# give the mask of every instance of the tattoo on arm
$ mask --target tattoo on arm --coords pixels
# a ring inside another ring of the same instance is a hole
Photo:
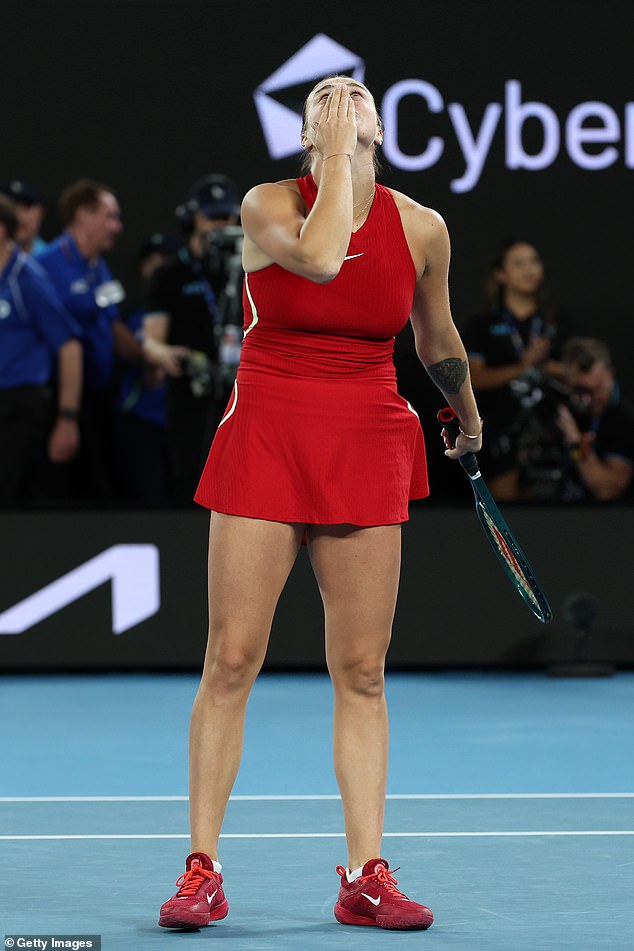
[[[467,361],[459,358],[449,358],[427,367],[427,372],[434,383],[446,394],[457,394],[467,377]]]

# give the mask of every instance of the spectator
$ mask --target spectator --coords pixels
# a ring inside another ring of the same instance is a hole
[[[564,438],[568,461],[563,482],[562,500],[569,501],[588,499],[604,502],[622,499],[631,488],[634,471],[634,406],[622,398],[608,347],[598,339],[585,337],[574,337],[566,342],[563,355],[566,382],[571,388],[570,398],[559,406],[557,421]]]
[[[39,191],[28,183],[20,179],[12,179],[0,186],[0,193],[11,199],[15,203],[18,221],[18,228],[15,238],[16,243],[21,250],[34,256],[38,256],[47,246],[47,242],[41,237],[40,232],[46,211],[44,201]]]
[[[78,464],[69,474],[74,494],[85,501],[106,503],[114,500],[116,493],[114,450],[113,374],[115,361],[114,328],[131,354],[140,354],[140,347],[120,319],[118,305],[125,296],[121,284],[114,279],[102,255],[111,249],[122,228],[118,200],[110,187],[88,179],[82,179],[72,184],[62,193],[59,203],[60,217],[65,231],[40,255],[39,260],[48,273],[63,303],[81,327],[84,352],[84,396],[81,415],[82,447]]]
[[[6,507],[45,499],[49,495],[47,458],[54,464],[65,463],[74,456],[79,446],[78,413],[81,392],[82,360],[81,347],[77,340],[81,331],[61,304],[46,274],[40,265],[16,246],[15,237],[19,227],[17,212],[13,203],[2,194],[0,198],[0,506]]]
[[[242,281],[241,266],[237,276],[233,264],[240,259],[241,230],[238,226],[240,199],[236,186],[225,175],[211,175],[194,184],[186,201],[175,210],[188,241],[175,260],[156,271],[150,285],[145,321],[145,349],[149,359],[161,365],[167,374],[167,428],[174,501],[180,505],[190,505],[216,428],[233,384],[241,339],[241,294],[234,286]],[[225,328],[225,305],[237,302],[237,341]],[[221,344],[233,361],[224,368],[219,363]]]
[[[468,352],[472,382],[486,426],[486,437],[480,459],[492,493],[497,499],[514,500],[532,497],[534,476],[523,471],[520,459],[520,438],[533,431],[529,425],[549,383],[562,378],[561,348],[566,332],[566,321],[554,306],[547,289],[543,264],[537,249],[526,240],[513,239],[503,247],[491,270],[487,287],[487,309],[466,322],[463,337]],[[530,456],[530,448],[525,446],[526,453]]]
[[[143,359],[128,362],[122,361],[116,403],[116,429],[118,461],[123,498],[130,502],[153,506],[167,505],[171,500],[166,430],[165,383],[165,371]],[[142,285],[145,291],[154,272],[174,258],[180,246],[177,240],[161,234],[153,234],[143,244],[139,252],[138,263]],[[143,321],[145,310],[144,300],[131,304],[125,317],[125,324],[142,348],[143,344]]]

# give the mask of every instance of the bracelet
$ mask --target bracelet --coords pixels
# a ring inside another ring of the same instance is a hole
[[[575,462],[585,461],[588,457],[592,449],[592,435],[587,433],[582,433],[580,439],[575,441],[571,441],[565,440],[563,445],[570,459]]]
[[[325,161],[329,159],[329,158],[341,155],[347,156],[351,161],[352,155],[351,153],[343,152],[337,152],[325,157],[322,161],[326,162]]]
[[[459,426],[459,433],[466,438],[474,440],[478,438],[482,435],[483,429],[483,419],[479,417],[479,421],[481,425],[481,429],[478,433],[474,435],[468,434],[463,430],[461,426]]]
[[[79,411],[69,408],[60,408],[57,412],[57,418],[76,421],[79,417]]]

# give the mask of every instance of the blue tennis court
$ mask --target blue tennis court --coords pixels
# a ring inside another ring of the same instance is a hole
[[[323,674],[263,674],[257,682],[249,706],[243,764],[227,814],[221,853],[230,917],[199,932],[171,933],[156,926],[158,907],[173,891],[187,851],[187,737],[189,714],[199,678],[193,675],[6,677],[0,680],[3,764],[0,788],[2,935],[101,935],[103,951],[202,946],[221,939],[226,950],[386,947],[401,942],[441,949],[623,951],[632,946],[634,873],[634,673],[624,671],[605,679],[555,679],[542,674],[470,673],[391,673],[386,680],[391,716],[391,761],[383,851],[405,892],[433,908],[437,920],[428,932],[398,933],[340,926],[331,914],[339,883],[334,867],[346,861],[340,805],[331,764],[331,687]]]

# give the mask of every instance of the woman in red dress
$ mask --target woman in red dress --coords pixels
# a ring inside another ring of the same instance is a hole
[[[451,317],[448,292],[449,238],[439,214],[375,182],[375,149],[382,139],[382,127],[372,95],[364,85],[344,75],[319,81],[306,100],[302,139],[311,173],[301,178],[256,186],[246,195],[242,206],[245,325],[241,362],[232,397],[214,439],[195,499],[211,510],[209,558],[209,638],[201,684],[194,704],[190,737],[190,797],[191,849],[177,894],[162,906],[159,924],[168,927],[198,927],[227,916],[217,845],[226,806],[240,764],[245,710],[249,693],[263,663],[276,604],[304,540],[325,606],[326,661],[334,689],[334,766],[343,804],[348,854],[346,867],[338,866],[341,883],[334,914],[340,922],[396,929],[428,928],[434,918],[429,908],[405,897],[380,855],[387,771],[388,722],[384,690],[384,662],[391,635],[400,571],[401,523],[407,519],[408,500],[428,495],[423,438],[417,415],[397,391],[392,355],[395,336],[411,318],[419,358],[460,419],[461,432],[449,457],[480,449],[482,425],[470,383],[466,353]]]

